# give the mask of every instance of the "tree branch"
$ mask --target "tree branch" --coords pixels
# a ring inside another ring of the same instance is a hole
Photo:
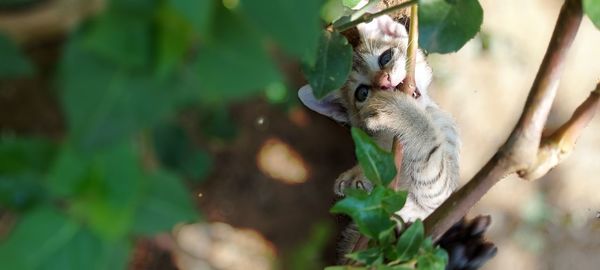
[[[593,118],[600,104],[600,82],[594,91],[591,92],[589,97],[577,108],[570,119],[562,126],[551,135],[543,139],[537,158],[536,163],[531,167],[526,170],[519,171],[518,173],[521,178],[529,180],[534,180],[540,178],[566,158],[571,154],[578,138],[579,138],[585,128]]]
[[[582,14],[581,0],[566,0],[562,8],[546,53],[530,92],[522,114],[516,126],[507,141],[482,169],[464,186],[452,195],[424,221],[425,229],[427,234],[437,240],[453,224],[466,214],[469,209],[495,184],[501,179],[508,174],[531,168],[537,159],[543,128],[555,96],[563,68],[564,60],[580,25]]]

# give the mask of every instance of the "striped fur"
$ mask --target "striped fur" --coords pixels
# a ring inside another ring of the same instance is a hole
[[[457,186],[459,175],[459,139],[456,126],[451,117],[437,106],[426,93],[431,80],[431,70],[420,51],[417,55],[416,78],[417,87],[422,95],[416,99],[398,91],[389,91],[373,88],[364,102],[355,101],[354,91],[360,84],[373,85],[374,76],[383,71],[388,73],[394,86],[401,83],[406,73],[405,69],[407,37],[404,27],[387,17],[380,17],[369,26],[359,27],[361,42],[354,50],[353,66],[349,79],[340,91],[341,103],[347,111],[350,124],[360,127],[371,134],[383,148],[391,149],[392,138],[397,137],[403,146],[403,162],[401,170],[401,186],[409,191],[409,198],[405,207],[397,213],[406,221],[413,221],[418,218],[423,219],[442,203],[453,191]],[[391,48],[394,52],[393,60],[382,68],[377,62],[381,53]],[[367,182],[363,175],[353,181]],[[377,25],[377,29],[371,29],[373,25]],[[343,193],[338,189],[336,193]]]
[[[299,91],[299,97],[306,106],[337,121],[346,123],[363,129],[373,136],[383,148],[390,149],[394,137],[398,138],[403,146],[403,162],[401,170],[401,186],[409,191],[409,198],[404,208],[397,213],[406,221],[413,221],[418,218],[423,219],[444,201],[457,186],[460,143],[455,124],[450,116],[438,108],[437,104],[426,93],[432,78],[431,71],[422,52],[418,50],[416,62],[416,86],[422,96],[415,98],[398,91],[380,86],[381,74],[388,76],[391,86],[399,86],[406,76],[405,63],[407,59],[408,36],[404,27],[387,16],[381,16],[368,23],[357,25],[361,40],[354,50],[352,67],[348,80],[341,88],[322,99],[315,98],[310,86],[304,86]],[[344,188],[355,187],[370,189],[371,185],[365,177],[360,168],[357,166],[342,174],[337,180],[333,190],[342,196]],[[368,97],[363,101],[355,100],[355,92],[361,85],[369,87]],[[393,51],[390,62],[380,66],[379,57],[387,50]]]

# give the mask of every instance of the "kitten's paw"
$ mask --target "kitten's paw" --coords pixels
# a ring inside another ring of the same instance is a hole
[[[363,174],[361,169],[357,166],[343,173],[335,180],[334,189],[334,193],[339,196],[345,196],[345,190],[349,188],[360,189],[365,190],[369,193],[372,189],[372,184]]]
[[[376,111],[376,112],[365,118],[364,117],[365,121],[364,121],[366,129],[373,131],[388,130],[394,124],[394,120],[398,120],[392,117],[389,113],[382,111]]]
[[[418,219],[424,220],[430,213],[429,211],[426,211],[420,207],[418,207],[409,197],[403,207],[403,208],[396,212],[396,214],[400,216],[405,223],[412,223]]]

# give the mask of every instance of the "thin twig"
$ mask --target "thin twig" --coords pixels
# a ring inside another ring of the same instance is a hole
[[[406,67],[406,75],[401,89],[400,90],[410,96],[412,96],[416,88],[416,79],[415,75],[416,65],[416,56],[418,49],[418,5],[413,5],[411,8],[409,36],[408,43]],[[393,141],[392,153],[395,157],[396,165],[398,172],[393,181],[391,187],[397,190],[400,182],[401,173],[400,173],[402,161],[402,146],[397,137]]]
[[[562,73],[564,60],[572,42],[578,30],[582,16],[581,0],[568,0],[564,3],[559,16],[552,37],[545,56],[532,87],[520,119],[510,136],[502,147],[480,171],[464,186],[452,195],[424,221],[426,233],[437,240],[447,229],[465,215],[470,208],[495,184],[506,175],[521,170],[529,168],[535,163],[541,139],[541,135],[547,119],[548,114],[555,97],[560,77]]]
[[[419,0],[411,0],[382,10],[378,12],[374,13],[366,13],[354,20],[344,24],[337,26],[336,29],[341,32],[356,26],[361,23],[365,23],[369,22],[375,18],[382,15],[391,13],[406,7],[417,4]]]
[[[592,91],[586,100],[576,109],[571,118],[551,135],[543,139],[542,143],[538,152],[536,163],[526,170],[519,171],[518,173],[521,178],[529,180],[535,180],[541,177],[565,159],[571,154],[578,139],[596,113],[600,104],[600,82],[594,91]]]
[[[418,49],[418,5],[412,5],[411,8],[409,36],[407,52],[406,73],[405,78],[403,82],[402,91],[410,96],[413,96],[413,94],[416,89],[416,79],[415,75],[416,65],[416,57]]]

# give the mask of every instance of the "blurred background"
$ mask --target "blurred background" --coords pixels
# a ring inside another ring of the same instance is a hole
[[[328,213],[335,199],[331,188],[337,175],[355,164],[353,144],[347,129],[302,107],[295,93],[305,82],[298,59],[310,62],[319,33],[322,0],[312,0],[297,4],[275,1],[111,0],[0,0],[0,259],[5,269],[318,269],[335,263],[337,238],[348,219]],[[461,183],[468,181],[495,152],[513,128],[543,56],[563,0],[498,1],[482,0],[484,22],[480,33],[456,54],[428,56],[435,75],[430,92],[439,104],[456,118],[462,138]],[[483,269],[598,269],[600,246],[600,196],[596,195],[600,187],[600,121],[596,118],[584,133],[571,157],[543,178],[530,183],[511,176],[497,184],[469,214],[491,214],[493,223],[487,237],[499,247],[498,254]],[[550,129],[558,127],[587,96],[600,78],[600,34],[585,17],[570,53],[559,92],[548,123]],[[340,5],[332,0],[325,6]]]

